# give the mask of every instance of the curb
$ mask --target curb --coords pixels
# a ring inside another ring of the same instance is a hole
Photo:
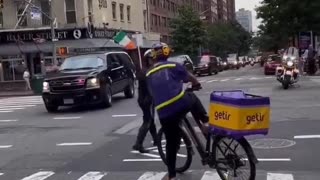
[[[0,98],[15,97],[31,96],[33,96],[38,95],[33,93],[31,94],[6,94],[4,95],[0,94]]]

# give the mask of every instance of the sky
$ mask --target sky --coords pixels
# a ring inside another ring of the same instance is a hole
[[[237,10],[241,8],[245,8],[246,10],[250,10],[252,11],[253,19],[253,31],[256,31],[259,24],[260,24],[260,19],[259,21],[256,17],[255,7],[260,5],[261,0],[235,0],[236,7],[236,11]]]

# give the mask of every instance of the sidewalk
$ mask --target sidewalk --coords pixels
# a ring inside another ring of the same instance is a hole
[[[9,90],[7,91],[0,91],[0,98],[6,97],[10,97],[23,96],[30,96],[34,95],[33,91],[21,91],[13,90]]]

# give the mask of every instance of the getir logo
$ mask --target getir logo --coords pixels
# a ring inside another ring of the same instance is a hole
[[[230,120],[231,113],[230,115],[229,113],[222,111],[224,112],[215,112],[214,116],[215,114],[215,120]]]
[[[257,122],[263,122],[264,120],[264,115],[263,115],[260,113],[255,113],[257,114],[247,116],[247,118],[246,116],[247,124],[249,124]]]

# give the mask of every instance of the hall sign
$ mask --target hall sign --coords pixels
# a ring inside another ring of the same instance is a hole
[[[56,39],[61,40],[74,40],[92,38],[101,38],[112,39],[116,34],[120,30],[112,29],[95,28],[89,30],[88,28],[77,28],[73,29],[56,29],[55,31],[55,35]],[[51,31],[52,30],[49,29],[45,30],[39,30],[23,31],[1,32],[0,33],[0,44],[10,43],[25,42],[35,42],[40,39],[43,39],[47,41],[51,41],[52,37],[51,36]],[[129,37],[131,37],[134,32],[130,31],[125,31],[127,32]]]

